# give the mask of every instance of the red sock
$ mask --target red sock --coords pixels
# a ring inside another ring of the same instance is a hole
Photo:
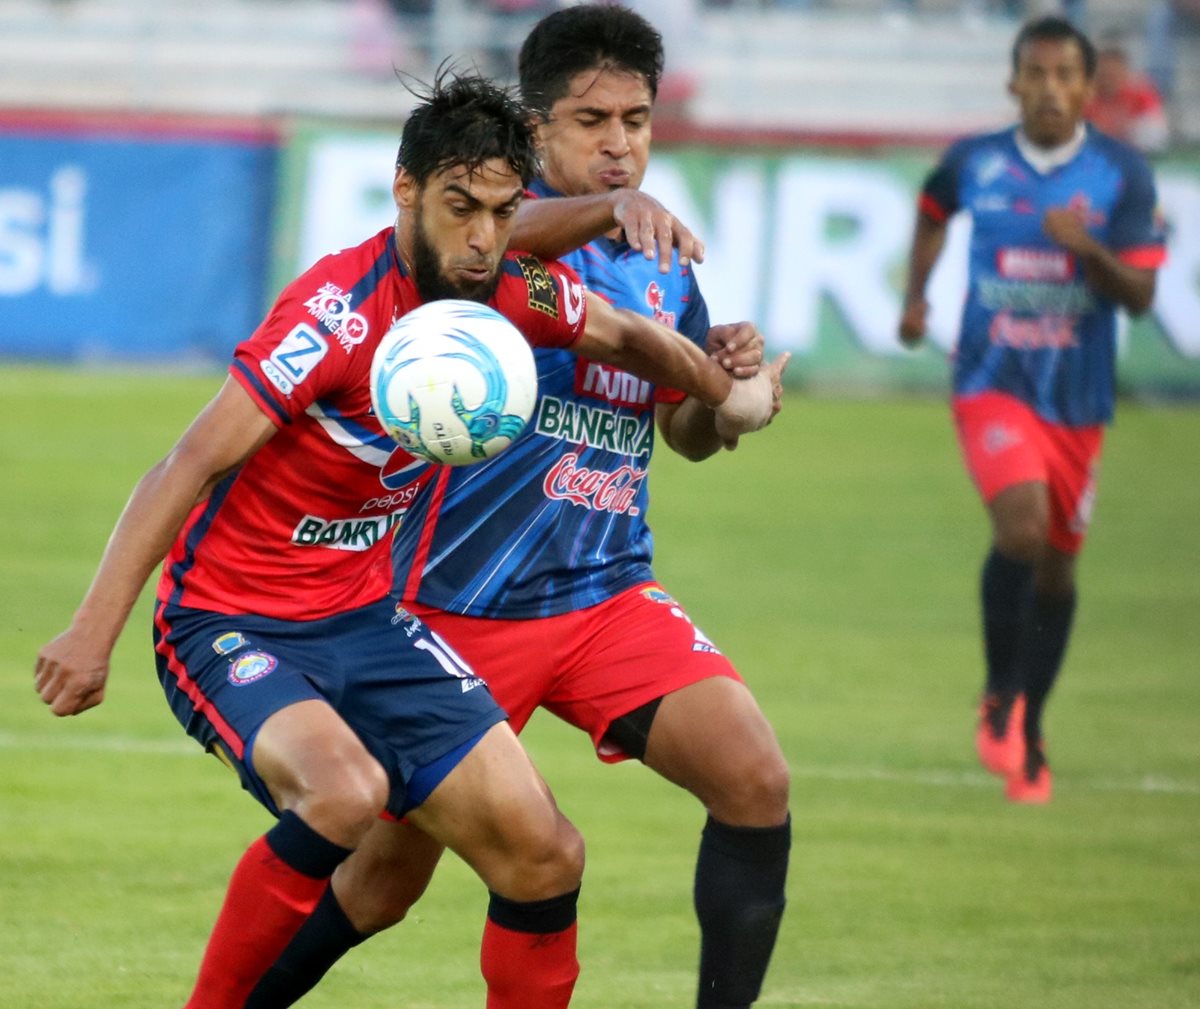
[[[484,932],[481,953],[481,969],[488,988],[486,1009],[564,1009],[568,1006],[579,972],[577,956],[577,927],[574,917],[576,892],[559,898],[525,905],[506,901],[494,895]],[[552,924],[563,924],[562,917],[569,917],[570,923],[553,931],[541,930]],[[523,931],[508,927],[515,924],[519,927],[537,927],[540,931]],[[497,901],[503,901],[505,913],[497,914]],[[535,921],[522,911],[533,907]],[[546,908],[551,904],[560,905],[569,900],[569,911],[561,906]]]
[[[184,1009],[243,1009],[257,984],[315,908],[337,863],[349,853],[316,834],[295,815],[286,813],[278,826],[250,846],[234,870],[222,907],[205,952],[194,991]]]

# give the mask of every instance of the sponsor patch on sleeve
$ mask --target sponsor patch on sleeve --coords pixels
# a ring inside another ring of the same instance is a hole
[[[544,313],[556,321],[559,317],[559,305],[556,286],[550,273],[545,264],[535,257],[520,256],[517,260],[527,285],[528,299],[528,308]]]
[[[325,356],[329,348],[327,340],[312,326],[302,323],[291,330],[271,353],[268,359],[260,362],[261,369],[270,382],[286,396],[291,396],[295,386],[303,382]]]

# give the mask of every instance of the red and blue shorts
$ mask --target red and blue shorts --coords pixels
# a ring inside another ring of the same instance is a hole
[[[421,803],[487,729],[506,718],[483,682],[444,641],[391,598],[317,621],[287,621],[252,615],[229,615],[158,602],[155,615],[154,640],[159,676],[170,707],[189,735],[237,771],[245,788],[273,813],[279,812],[264,782],[253,771],[253,744],[259,730],[271,715],[298,701],[322,700],[337,712],[387,772],[390,788],[387,811],[397,817]]]
[[[655,582],[633,587],[599,604],[584,609],[545,618],[514,620],[465,616],[406,602],[406,606],[448,641],[487,682],[494,698],[507,713],[513,729],[519,732],[539,705],[590,735],[600,759],[609,763],[627,759],[627,755],[605,738],[613,721],[649,702],[704,679],[720,676],[741,680],[731,663],[693,623],[681,606]]]
[[[953,411],[957,432],[966,467],[984,501],[989,503],[1002,491],[1019,483],[1036,482],[1047,485],[1050,508],[1049,540],[1055,548],[1067,554],[1077,554],[1081,548],[1091,519],[1104,432],[1103,425],[1069,427],[1047,421],[1019,399],[1002,393],[986,392],[954,398]]]

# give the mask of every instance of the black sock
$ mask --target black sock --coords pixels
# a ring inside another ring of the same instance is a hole
[[[1025,681],[1026,704],[1024,729],[1026,739],[1032,742],[1041,741],[1041,718],[1046,700],[1054,684],[1062,664],[1071,632],[1076,603],[1076,596],[1073,590],[1068,596],[1035,595],[1019,658]]]
[[[986,692],[1010,697],[1022,691],[1024,686],[1017,662],[1017,652],[1028,615],[1032,595],[1033,569],[1031,565],[1006,557],[993,548],[984,563],[981,581],[981,595],[986,666],[987,673]]]
[[[777,827],[757,828],[733,827],[709,817],[703,831],[695,877],[694,902],[701,929],[701,949],[698,1009],[744,1009],[757,999],[776,939],[785,903],[785,886],[791,837],[790,818]]]
[[[571,926],[577,919],[577,907],[580,889],[576,889],[555,897],[537,901],[520,902],[511,900],[489,890],[488,918],[509,931],[536,934],[550,934],[563,931]]]
[[[257,984],[245,1004],[245,1009],[281,1009],[291,1006],[316,985],[339,958],[366,938],[355,929],[338,903],[331,884],[325,890],[312,913]]]

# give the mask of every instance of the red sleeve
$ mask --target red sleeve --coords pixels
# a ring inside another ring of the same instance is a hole
[[[502,275],[494,301],[498,310],[517,326],[532,346],[570,349],[580,340],[586,324],[586,299],[584,286],[572,269],[559,262],[545,262],[533,256],[514,255],[507,258],[502,265]]]
[[[337,342],[315,318],[307,303],[320,294],[321,284],[307,275],[288,286],[265,319],[251,336],[237,346],[229,371],[277,426],[286,426],[330,389],[342,385],[350,355],[341,351]]]

